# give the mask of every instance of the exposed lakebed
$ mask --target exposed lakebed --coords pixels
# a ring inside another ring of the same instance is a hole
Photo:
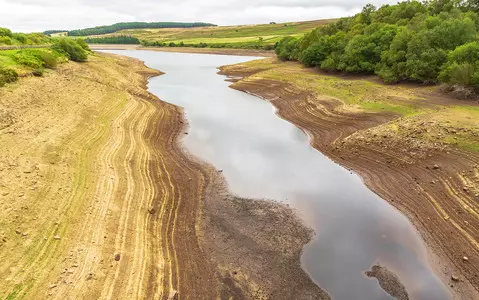
[[[144,60],[147,66],[163,71],[165,75],[150,79],[149,90],[164,101],[183,107],[190,126],[183,143],[191,153],[221,169],[229,185],[231,192],[241,197],[278,200],[292,206],[316,234],[312,242],[305,247],[301,264],[314,281],[335,299],[392,299],[389,295],[381,289],[376,279],[364,275],[375,263],[385,266],[399,276],[412,299],[450,299],[449,293],[428,265],[427,255],[423,242],[407,218],[368,189],[357,175],[333,162],[310,146],[307,135],[290,123],[277,117],[271,104],[261,99],[229,88],[224,76],[217,75],[217,66],[247,61],[255,58],[230,56],[170,53],[147,51],[107,51]]]

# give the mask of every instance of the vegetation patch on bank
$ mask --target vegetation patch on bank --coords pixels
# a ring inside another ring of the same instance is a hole
[[[41,77],[46,69],[55,69],[58,63],[62,63],[70,60],[80,62],[86,61],[91,51],[85,41],[81,39],[75,39],[58,38],[54,39],[44,36],[38,42],[51,44],[51,47],[31,48],[20,48],[0,51],[0,88],[6,84],[14,82],[21,76],[32,75]],[[0,28],[0,34],[11,34],[9,30]],[[17,35],[12,33],[12,37]],[[14,39],[18,42],[20,40]]]

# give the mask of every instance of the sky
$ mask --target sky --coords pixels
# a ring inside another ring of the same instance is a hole
[[[226,0],[0,0],[0,27],[6,27],[18,32],[38,32],[51,29],[77,29],[111,24],[119,22],[148,21],[206,22],[221,25],[253,24],[268,23],[272,21],[281,22],[334,18],[353,15],[361,10],[365,4],[372,3],[379,7],[383,4],[398,2],[389,0]]]

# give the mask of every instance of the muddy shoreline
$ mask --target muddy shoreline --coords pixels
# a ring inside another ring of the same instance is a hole
[[[309,135],[313,146],[336,162],[359,174],[369,188],[402,212],[412,221],[425,241],[429,251],[429,259],[435,272],[450,289],[454,299],[472,299],[478,296],[479,279],[478,274],[478,249],[473,236],[461,229],[461,224],[478,226],[477,219],[469,215],[457,213],[461,208],[461,201],[451,201],[451,198],[463,197],[472,202],[474,197],[466,189],[460,175],[475,171],[474,166],[478,165],[479,157],[472,153],[451,149],[443,150],[427,149],[425,154],[408,160],[403,158],[409,144],[405,141],[383,140],[381,136],[376,140],[368,140],[359,133],[394,120],[398,116],[383,113],[373,114],[352,113],[343,111],[341,101],[325,97],[300,89],[284,81],[264,79],[251,76],[262,70],[249,69],[239,65],[220,67],[220,74],[226,75],[232,78],[232,88],[255,95],[272,103],[277,109],[277,114],[284,119],[293,123]],[[460,280],[453,280],[451,276],[458,276]],[[467,263],[463,258],[468,257]]]
[[[223,48],[206,48],[184,47],[144,47],[140,45],[133,45],[111,44],[89,44],[90,48],[95,51],[96,50],[145,50],[163,52],[189,53],[204,54],[228,55],[243,56],[273,57],[276,55],[272,50],[245,49]]]

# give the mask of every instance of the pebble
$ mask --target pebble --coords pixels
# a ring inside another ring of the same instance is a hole
[[[62,238],[58,235],[57,235],[55,236],[54,237],[55,240],[59,240]]]
[[[455,275],[452,275],[451,278],[452,280],[457,282],[458,280],[459,282],[459,277]]]
[[[436,170],[440,168],[438,165],[434,165],[433,168],[434,169]]]
[[[58,286],[55,284],[51,284],[50,286],[49,284],[49,289],[52,289]]]
[[[463,259],[464,262],[467,262],[469,260],[468,257],[464,256]]]
[[[120,261],[121,256],[119,255],[121,254],[116,254],[115,257],[115,261]]]

